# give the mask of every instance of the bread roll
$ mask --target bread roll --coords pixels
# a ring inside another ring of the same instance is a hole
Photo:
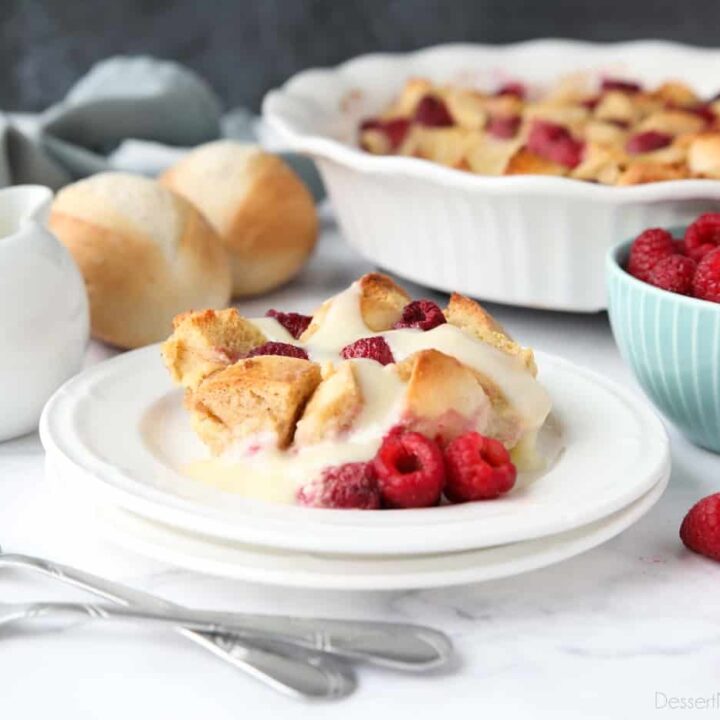
[[[251,296],[271,290],[292,278],[306,261],[316,242],[318,230],[317,214],[311,194],[296,174],[278,157],[261,151],[259,147],[231,141],[218,141],[203,145],[191,152],[161,176],[160,181],[167,187],[184,196],[203,212],[217,230],[230,254],[233,282],[233,295],[238,296]]]
[[[122,348],[134,348],[163,339],[171,332],[173,316],[193,308],[224,308],[230,300],[231,280],[228,260],[219,238],[208,222],[188,201],[149,179],[124,173],[102,173],[70,185],[58,193],[51,210],[50,228],[69,249],[83,274],[89,295],[93,336]]]

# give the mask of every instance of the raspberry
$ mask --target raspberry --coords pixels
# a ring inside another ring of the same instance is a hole
[[[306,485],[299,490],[297,496],[297,502],[302,505],[314,507],[340,509],[362,509],[366,510],[379,509],[380,505],[380,496],[377,480],[374,469],[371,463],[356,462],[330,467],[324,469],[319,479]]]
[[[266,316],[274,318],[297,340],[307,328],[312,320],[310,316],[303,315],[292,312],[287,313],[278,311],[273,309],[267,311]]]
[[[521,118],[517,115],[494,115],[489,118],[486,129],[489,134],[500,139],[510,139],[516,136],[521,123]]]
[[[637,237],[631,246],[627,268],[628,272],[635,277],[646,282],[648,281],[650,270],[662,259],[671,255],[675,254],[675,247],[672,235],[664,229],[656,228],[647,229]]]
[[[508,82],[500,86],[500,88],[495,92],[496,96],[508,96],[506,95],[514,96],[522,100],[526,97],[527,91],[524,83],[516,82]]]
[[[680,527],[680,538],[687,548],[697,553],[720,562],[720,493],[715,493],[697,502],[686,515]]]
[[[453,502],[462,502],[493,499],[509,491],[514,485],[516,477],[516,469],[506,448],[497,440],[486,437],[476,432],[469,432],[450,442],[444,453],[447,476],[445,491],[446,497]]]
[[[582,142],[575,139],[564,126],[547,121],[535,120],[530,130],[527,146],[530,151],[546,159],[569,168],[574,168],[581,162],[584,146]]]
[[[686,251],[688,255],[697,261],[720,245],[720,213],[706,213],[698,217],[687,229],[685,233],[684,240]]]
[[[365,130],[375,130],[384,133],[388,140],[392,150],[396,150],[402,143],[406,136],[411,124],[409,120],[404,118],[396,118],[384,121],[377,119],[372,119],[364,121],[360,127],[361,132]]]
[[[381,497],[385,506],[395,508],[414,508],[435,506],[440,501],[445,480],[445,472],[441,450],[435,442],[419,433],[394,429],[385,438],[373,462],[378,479]]]
[[[427,331],[432,329],[447,322],[445,317],[438,305],[431,300],[423,299],[408,303],[403,309],[401,319],[393,325],[394,329],[412,328]]]
[[[386,341],[382,337],[376,336],[374,337],[362,338],[344,347],[340,352],[341,357],[345,359],[358,358],[365,358],[377,361],[384,366],[396,362]]]
[[[651,130],[633,135],[628,140],[626,144],[626,149],[629,154],[640,154],[654,151],[670,145],[673,139],[671,135]]]
[[[443,101],[431,95],[425,95],[419,102],[415,110],[414,119],[418,124],[430,127],[446,127],[453,126],[455,123],[447,107]]]
[[[308,355],[304,349],[290,344],[278,342],[267,342],[249,351],[245,357],[249,358],[259,356],[274,355],[291,357],[308,360]]]
[[[720,302],[720,247],[704,256],[699,262],[693,279],[692,294],[697,298],[714,302]]]
[[[694,275],[697,263],[692,259],[681,255],[673,255],[662,259],[649,271],[648,283],[670,292],[687,295],[691,294]]]
[[[601,88],[602,92],[617,91],[632,94],[638,93],[642,90],[642,86],[637,83],[615,78],[604,78],[601,83]]]

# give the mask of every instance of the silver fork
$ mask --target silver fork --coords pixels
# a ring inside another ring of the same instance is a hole
[[[417,653],[420,649],[406,630],[407,626],[390,623],[382,623],[281,618],[279,629],[253,625],[254,619],[262,617],[237,613],[197,610],[184,608],[162,609],[151,609],[76,602],[37,602],[10,604],[0,602],[0,626],[26,620],[48,617],[73,620],[80,616],[103,621],[135,621],[152,624],[178,626],[216,635],[236,634],[251,640],[289,643],[301,647],[339,654],[352,659],[380,658],[383,665],[392,665],[397,661],[402,667],[407,664],[406,658]]]
[[[212,654],[283,694],[299,699],[334,700],[349,696],[356,688],[355,676],[350,668],[340,665],[324,654],[305,651],[301,653],[289,651],[284,653],[280,648],[263,649],[244,642],[238,636],[207,633],[176,626],[176,631]],[[74,568],[31,556],[3,553],[0,547],[0,567],[8,567],[28,569],[93,593],[124,606],[133,606],[159,610],[172,610],[181,607],[155,596],[115,583]]]
[[[257,642],[271,642],[275,651],[277,642],[286,643],[398,670],[413,671],[424,670],[444,664],[452,655],[452,644],[444,634],[427,627],[396,623],[339,620],[319,618],[297,618],[236,613],[223,613],[189,610],[85,572],[37,558],[0,552],[0,566],[12,566],[29,568],[92,591],[106,598],[120,599],[125,606],[131,605],[135,611],[153,611],[153,620],[172,615],[175,623],[233,626],[233,631],[250,640],[254,649]]]

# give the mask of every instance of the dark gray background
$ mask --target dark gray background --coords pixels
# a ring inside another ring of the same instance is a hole
[[[181,61],[205,75],[228,105],[245,104],[257,109],[264,92],[305,66],[332,64],[362,52],[405,50],[448,41],[506,42],[545,36],[606,40],[664,38],[711,46],[720,43],[720,0],[475,0],[129,0],[0,0],[0,109],[37,110],[62,97],[69,86],[97,60],[118,53],[148,53]]]

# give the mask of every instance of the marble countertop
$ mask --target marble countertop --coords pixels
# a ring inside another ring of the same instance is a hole
[[[55,630],[0,629],[0,717],[17,719],[53,717],[118,719],[127,717],[220,720],[242,717],[367,719],[373,713],[397,719],[463,711],[463,717],[531,718],[643,718],[669,711],[673,717],[696,717],[698,712],[670,709],[694,698],[706,699],[712,717],[720,713],[720,629],[717,598],[720,566],[684,551],[676,532],[689,505],[720,487],[719,459],[692,446],[670,428],[674,466],[670,487],[656,507],[637,524],[607,544],[559,565],[508,579],[448,589],[382,593],[353,593],[282,590],[195,574],[133,555],[98,538],[51,496],[44,475],[43,451],[36,434],[0,445],[0,542],[6,550],[40,554],[97,572],[185,604],[212,608],[412,621],[433,625],[452,635],[460,658],[454,670],[428,676],[397,675],[366,668],[359,670],[360,687],[352,698],[335,704],[302,704],[278,695],[185,642],[179,635],[127,626],[80,624]],[[605,314],[580,316],[493,306],[489,309],[526,344],[562,355],[633,387],[634,382],[616,350]],[[345,246],[328,222],[318,254],[299,279],[280,293],[241,306],[249,315],[271,306],[307,311],[370,267]],[[4,571],[0,579],[3,602],[45,599],[77,599],[87,596],[25,573]],[[88,350],[88,364],[113,354],[95,343]]]

